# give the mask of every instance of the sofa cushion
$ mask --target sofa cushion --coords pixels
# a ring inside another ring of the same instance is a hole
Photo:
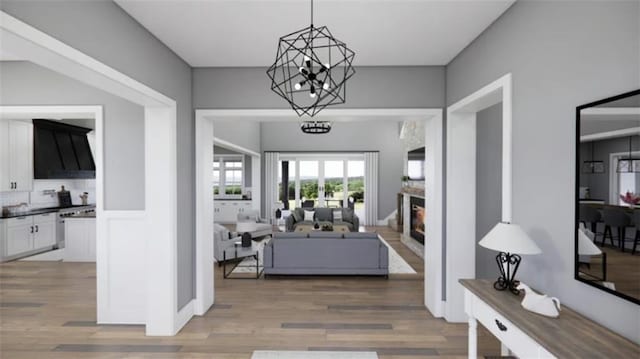
[[[353,219],[354,213],[352,209],[348,208],[342,208],[342,221],[353,223]]]
[[[342,238],[342,233],[338,233],[329,231],[315,231],[309,233],[309,238]]]
[[[303,239],[308,238],[308,234],[307,233],[297,232],[277,232],[273,234],[274,239],[281,238],[298,238]]]
[[[330,208],[316,208],[315,211],[315,215],[314,219],[318,221],[331,222],[333,221],[332,214],[332,209]]]
[[[302,208],[295,208],[292,212],[291,214],[296,222],[299,222],[304,220],[304,212]]]
[[[378,234],[375,232],[348,232],[344,233],[344,239],[356,238],[377,239],[378,239]]]
[[[338,222],[342,221],[342,210],[340,209],[334,209],[332,214],[333,216],[333,220],[334,222]]]

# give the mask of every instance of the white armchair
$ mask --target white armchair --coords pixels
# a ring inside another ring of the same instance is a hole
[[[272,234],[273,230],[272,225],[265,219],[260,218],[258,210],[252,210],[244,212],[238,213],[237,217],[237,221],[236,230],[239,234],[246,233],[244,232],[250,233],[252,238],[257,238],[266,236]]]
[[[214,257],[219,264],[223,261],[223,251],[229,248],[233,248],[235,242],[241,241],[241,237],[236,235],[220,224],[214,223]]]

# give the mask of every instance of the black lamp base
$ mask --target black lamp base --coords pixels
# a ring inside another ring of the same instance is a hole
[[[514,279],[521,260],[520,255],[501,252],[496,256],[496,261],[498,265],[501,276],[498,279],[493,285],[496,290],[507,290],[518,296],[520,292],[517,288],[520,282]]]

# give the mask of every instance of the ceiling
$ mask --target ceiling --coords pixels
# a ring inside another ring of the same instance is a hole
[[[314,8],[314,26],[326,25],[336,38],[346,43],[356,54],[354,63],[358,66],[446,65],[507,9],[516,1],[514,0],[316,0]],[[310,1],[299,0],[114,0],[130,15],[193,67],[268,66],[274,62],[279,37],[308,26],[310,19]]]

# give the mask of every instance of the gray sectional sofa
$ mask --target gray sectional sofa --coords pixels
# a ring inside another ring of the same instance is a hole
[[[324,224],[330,223],[334,225],[346,225],[351,232],[358,232],[359,226],[359,219],[352,209],[348,208],[319,208],[311,209],[295,208],[287,218],[285,223],[287,232],[293,232],[298,225],[313,225],[316,221],[321,226]],[[314,221],[304,221],[304,210],[309,211],[314,211]],[[338,214],[334,212],[339,212],[341,219],[336,218]]]
[[[264,275],[371,275],[388,276],[388,248],[379,238],[377,233],[361,232],[354,233],[350,232],[344,233],[319,231],[310,233],[292,232],[284,232],[274,233],[273,238],[264,248]]]

